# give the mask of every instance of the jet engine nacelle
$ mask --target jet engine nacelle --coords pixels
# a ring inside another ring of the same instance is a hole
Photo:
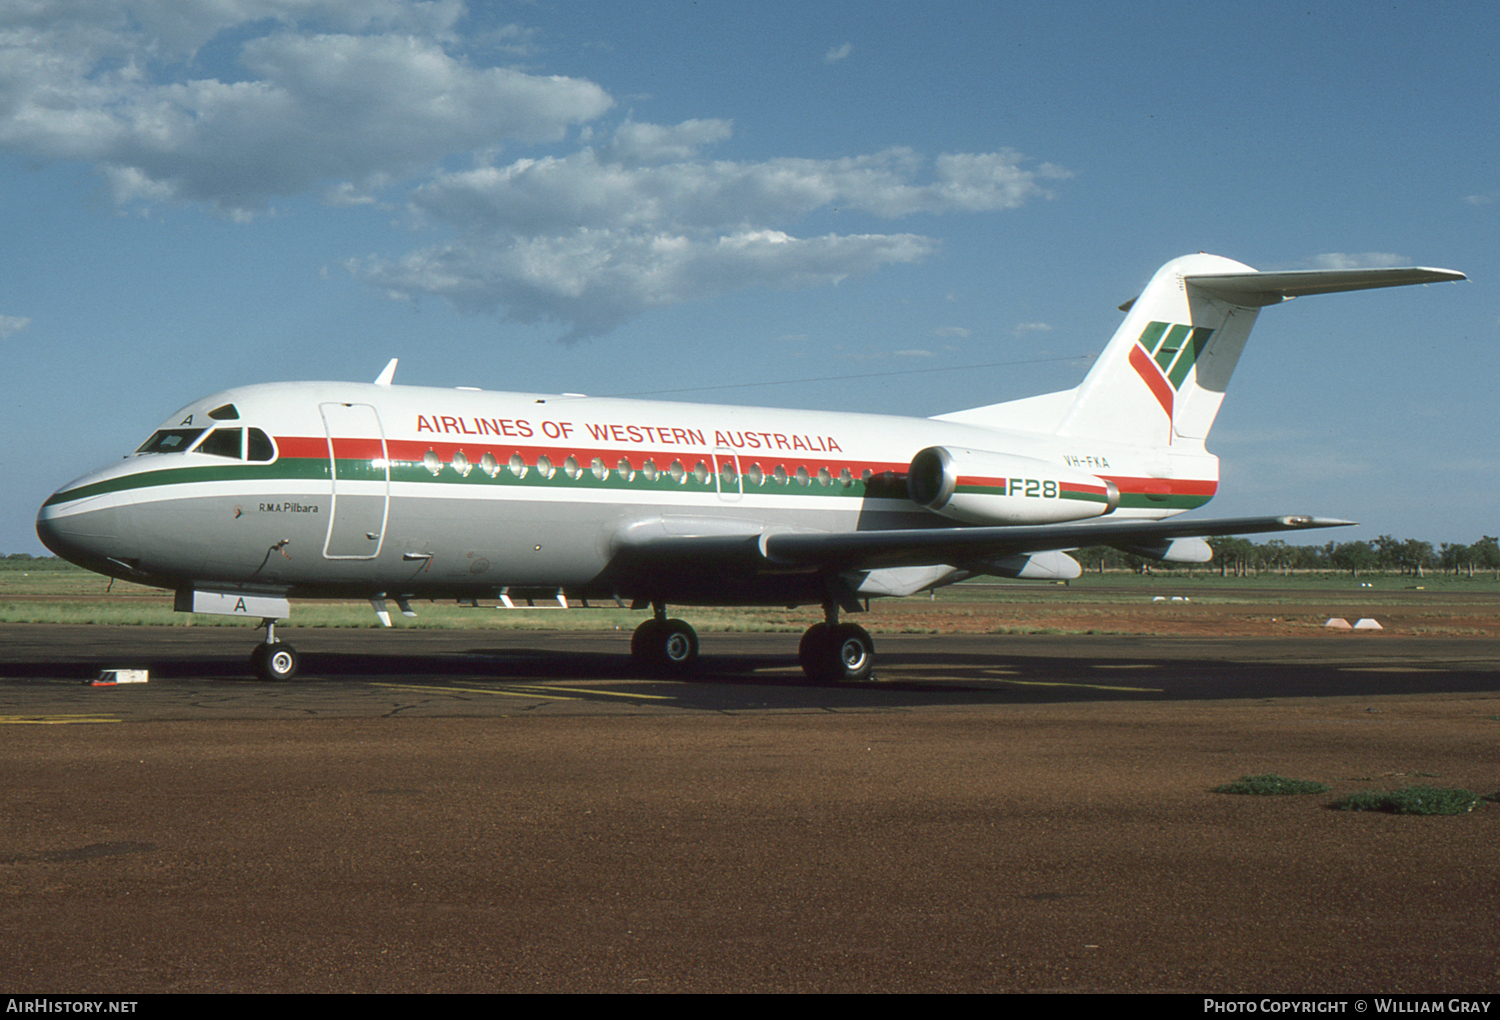
[[[1114,483],[1071,468],[1021,456],[946,447],[928,447],[912,459],[908,474],[908,493],[913,501],[944,516],[968,523],[986,525],[1039,524],[1087,519],[1111,513],[1119,504],[1120,494]]]

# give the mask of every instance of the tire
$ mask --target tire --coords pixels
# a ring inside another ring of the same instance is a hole
[[[657,666],[661,649],[661,638],[659,634],[664,622],[653,618],[645,621],[637,627],[632,636],[631,645],[631,654],[634,665],[639,669],[653,671]]]
[[[832,644],[835,667],[841,680],[848,682],[867,682],[873,673],[874,654],[873,639],[865,629],[856,624],[844,623],[834,628]]]
[[[698,638],[694,629],[684,621],[677,619],[671,619],[664,622],[659,641],[659,663],[666,670],[673,673],[684,673],[690,671],[696,664],[698,653]]]
[[[825,623],[819,623],[810,627],[805,632],[799,644],[798,661],[808,679],[817,680],[829,679],[823,673],[830,654],[825,650],[831,639],[829,626]]]
[[[696,664],[698,653],[698,638],[693,628],[684,621],[678,619],[660,620],[653,618],[642,623],[633,634],[631,646],[632,659],[638,668],[654,674],[680,674],[690,672]]]
[[[264,681],[275,682],[290,680],[296,676],[300,665],[300,656],[292,646],[283,642],[277,642],[273,644],[260,644],[252,651],[251,666],[257,676]]]
[[[866,682],[872,676],[874,657],[873,639],[865,629],[855,624],[844,623],[831,628],[826,624],[815,624],[805,633],[799,646],[799,661],[806,676],[812,680],[822,682]]]

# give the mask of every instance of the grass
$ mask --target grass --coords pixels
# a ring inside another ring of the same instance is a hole
[[[1471,812],[1480,804],[1482,798],[1468,790],[1436,788],[1429,786],[1413,786],[1394,791],[1365,791],[1342,798],[1329,805],[1332,810],[1378,812],[1408,815],[1453,815]]]
[[[1252,776],[1245,776],[1238,780],[1214,788],[1212,792],[1230,794],[1263,796],[1280,795],[1300,795],[1322,793],[1329,789],[1328,785],[1317,781],[1292,779],[1272,774],[1263,774]]]
[[[1346,578],[1322,573],[1219,578],[1215,572],[1161,571],[1148,576],[1127,573],[1087,574],[1068,585],[986,578],[941,589],[933,600],[920,594],[904,600],[875,600],[863,624],[876,633],[946,631],[963,618],[973,618],[979,632],[1018,634],[1094,633],[1110,634],[1142,633],[1140,619],[1115,621],[1116,612],[1135,613],[1155,595],[1189,595],[1191,603],[1152,603],[1148,611],[1165,622],[1197,607],[1219,604],[1244,605],[1253,619],[1277,619],[1290,625],[1321,626],[1327,605],[1354,600],[1362,616],[1398,605],[1420,606],[1419,616],[1430,610],[1438,630],[1445,615],[1493,616],[1500,601],[1500,587],[1479,579],[1425,578],[1437,592],[1411,590],[1410,577],[1383,577],[1373,604],[1371,589],[1355,588]],[[0,623],[202,626],[246,626],[242,620],[172,613],[170,593],[96,575],[54,559],[0,560]],[[416,620],[394,616],[395,625],[427,628],[612,630],[636,626],[642,614],[610,607],[585,611],[473,609],[446,603],[418,603]],[[820,618],[819,608],[693,608],[689,612],[696,627],[722,631],[797,631]],[[295,622],[298,627],[357,628],[379,626],[367,602],[297,601]],[[1027,606],[1044,610],[1045,622],[1028,620]]]

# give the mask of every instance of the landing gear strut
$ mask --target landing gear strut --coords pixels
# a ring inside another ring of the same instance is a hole
[[[864,628],[856,624],[838,622],[838,603],[831,601],[824,604],[825,622],[813,625],[804,634],[799,645],[799,661],[806,676],[813,681],[856,682],[868,681],[872,674],[874,658],[873,639]]]
[[[638,668],[653,673],[682,674],[691,670],[696,663],[698,652],[698,636],[690,625],[679,619],[666,619],[664,603],[653,602],[653,617],[640,625],[632,635],[631,650],[632,658]]]
[[[291,645],[277,640],[274,635],[275,618],[265,618],[262,622],[266,632],[266,640],[253,649],[250,659],[251,668],[259,679],[267,681],[282,681],[292,679],[297,673],[300,663],[299,655]]]

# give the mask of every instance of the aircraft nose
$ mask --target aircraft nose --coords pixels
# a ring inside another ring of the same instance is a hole
[[[111,561],[117,564],[129,561],[134,556],[123,536],[128,534],[125,524],[123,507],[58,506],[50,500],[37,512],[36,533],[44,545],[56,555],[80,566],[103,573],[116,573],[108,567]]]

